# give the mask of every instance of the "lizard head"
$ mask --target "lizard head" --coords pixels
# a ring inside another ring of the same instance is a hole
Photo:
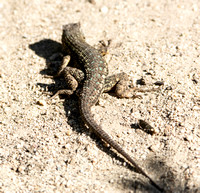
[[[85,40],[85,38],[81,30],[81,26],[79,21],[78,23],[71,23],[63,26],[63,28],[62,41],[66,42],[70,40],[74,40],[78,39],[80,42],[80,40],[83,41]]]

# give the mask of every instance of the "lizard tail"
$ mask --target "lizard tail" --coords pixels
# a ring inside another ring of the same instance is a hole
[[[127,160],[135,167],[137,171],[149,179],[150,183],[155,187],[161,192],[164,192],[164,190],[157,185],[144,171],[141,167],[139,167],[137,163],[122,149],[120,145],[116,142],[102,129],[100,125],[97,124],[93,117],[93,115],[89,107],[85,107],[88,105],[83,105],[83,102],[81,106],[80,104],[80,110],[82,117],[82,118],[84,121],[92,131],[93,131],[102,139],[112,147]]]

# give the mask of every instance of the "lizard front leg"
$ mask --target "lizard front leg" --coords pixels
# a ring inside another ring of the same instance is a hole
[[[105,79],[104,92],[107,92],[114,88],[115,88],[115,92],[118,97],[121,98],[141,98],[141,96],[140,95],[136,95],[136,92],[146,92],[155,91],[159,90],[157,88],[147,89],[135,88],[137,87],[131,88],[129,86],[129,82],[128,75],[126,73],[122,72],[114,75],[109,76]]]

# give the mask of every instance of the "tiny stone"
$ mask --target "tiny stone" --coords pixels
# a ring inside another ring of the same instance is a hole
[[[146,155],[144,154],[142,155],[141,156],[142,159],[146,159]]]
[[[138,123],[140,129],[141,129],[147,133],[152,135],[155,134],[156,134],[156,132],[154,128],[148,123],[145,121],[140,119]]]
[[[18,149],[22,148],[24,144],[22,143],[18,144],[16,146],[17,150]]]
[[[5,78],[5,76],[0,70],[0,78]]]
[[[66,149],[70,149],[71,147],[71,145],[70,144],[66,144],[65,147]]]
[[[142,85],[146,85],[144,78],[142,77],[141,79],[137,80],[137,84]]]
[[[104,100],[100,98],[98,102],[98,103],[101,107],[105,107],[106,106],[105,103],[106,103],[105,100]]]
[[[119,134],[115,135],[119,138],[122,136]]]
[[[106,147],[110,147],[111,146],[107,143],[105,142],[102,144]]]
[[[56,133],[54,136],[55,138],[59,138],[59,137]]]
[[[26,166],[20,165],[17,169],[18,172],[20,173],[24,173],[25,167]]]
[[[126,167],[127,166],[127,162],[123,162],[123,166]]]
[[[88,0],[88,2],[94,5],[96,4],[95,0]]]
[[[196,106],[195,107],[194,105],[193,110],[200,110],[200,107]]]
[[[149,148],[151,151],[156,152],[157,152],[160,146],[160,144],[153,144],[155,145],[151,145]]]
[[[195,12],[199,10],[197,3],[196,5],[195,3],[192,7],[192,10]]]
[[[96,164],[98,161],[98,159],[94,158],[92,159],[91,160],[92,164]]]
[[[68,129],[66,132],[67,137],[68,136],[71,136],[72,132],[72,130]]]
[[[106,14],[108,12],[108,8],[105,6],[104,6],[99,10],[103,13]]]
[[[46,106],[46,101],[42,100],[38,100],[40,101],[37,101],[37,104],[41,106]]]
[[[159,86],[164,85],[164,82],[162,81],[156,81],[154,84]]]
[[[193,139],[194,138],[190,135],[189,135],[185,137],[184,136],[184,140],[191,142]]]

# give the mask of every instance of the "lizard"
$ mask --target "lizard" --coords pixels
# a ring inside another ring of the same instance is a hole
[[[67,54],[63,57],[63,61],[59,68],[57,74],[53,77],[63,76],[66,82],[69,87],[69,89],[58,90],[51,98],[53,98],[60,94],[71,95],[75,92],[79,97],[79,108],[81,117],[85,124],[96,134],[104,141],[117,151],[120,154],[130,163],[135,167],[137,171],[149,179],[150,183],[160,191],[163,192],[163,189],[158,186],[153,180],[134,160],[129,154],[102,129],[100,125],[97,124],[91,111],[91,107],[97,103],[100,96],[103,92],[107,92],[113,88],[115,88],[116,95],[120,98],[133,98],[137,97],[134,92],[137,90],[142,91],[138,88],[128,88],[128,75],[124,72],[109,76],[108,75],[108,66],[105,60],[99,50],[86,43],[84,34],[82,33],[80,23],[71,23],[63,26],[62,41],[62,45],[64,54]],[[67,65],[72,61],[74,62],[73,66]],[[82,88],[78,88],[79,84],[81,84]]]

